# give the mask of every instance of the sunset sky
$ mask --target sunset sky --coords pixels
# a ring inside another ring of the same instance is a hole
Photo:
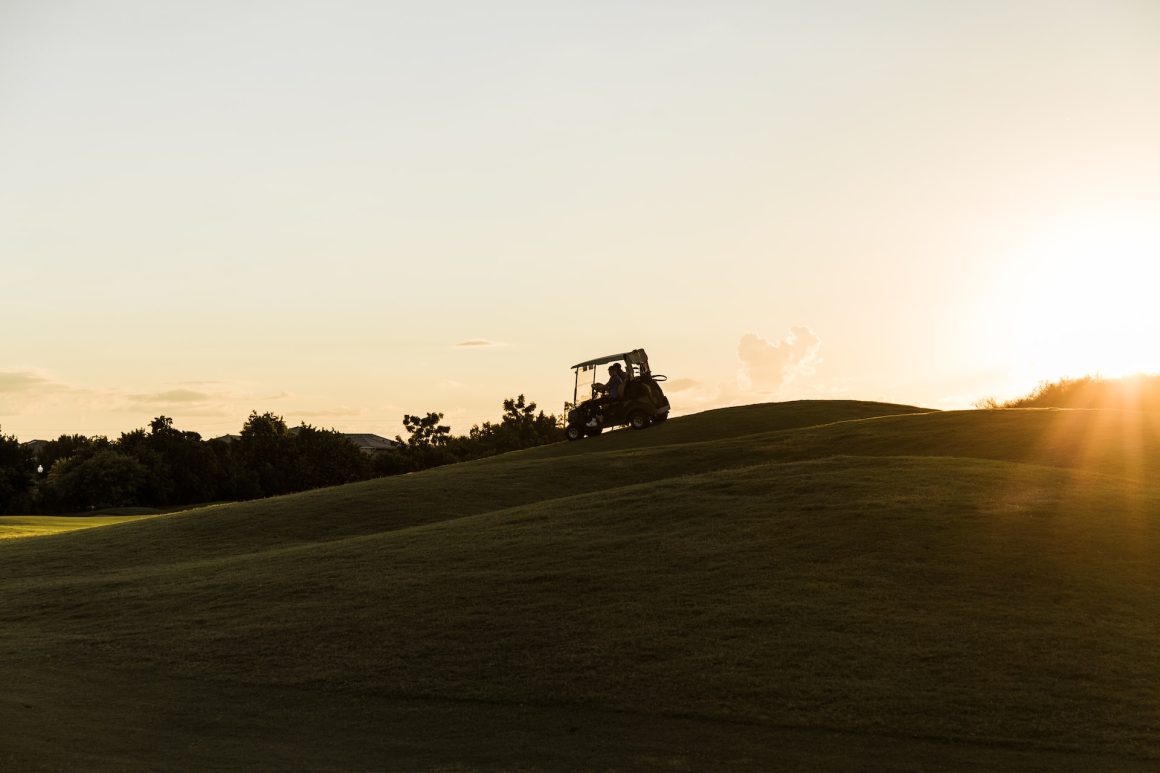
[[[1160,2],[1153,0],[727,2],[396,2],[364,0],[0,0],[0,431],[27,440],[69,433],[119,435],[163,414],[208,437],[237,431],[252,409],[347,432],[399,433],[402,414],[443,411],[456,433],[500,414],[502,399],[521,393],[553,412],[571,397],[574,362],[645,346],[678,414],[722,405],[802,398],[855,398],[954,408],[1025,392],[1043,378],[1160,370]]]

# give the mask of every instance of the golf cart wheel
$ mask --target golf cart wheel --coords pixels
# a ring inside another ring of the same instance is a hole
[[[642,411],[634,411],[629,417],[629,421],[632,428],[638,430],[646,428],[650,424],[649,417]]]
[[[586,435],[582,427],[575,425],[569,425],[566,429],[566,436],[569,441],[575,441],[581,439]]]

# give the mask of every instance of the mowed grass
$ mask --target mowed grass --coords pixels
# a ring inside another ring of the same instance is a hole
[[[1148,770],[1160,764],[1160,453],[1156,420],[1146,415],[1053,411],[930,413],[873,403],[803,403],[760,406],[675,419],[645,432],[625,432],[407,476],[0,546],[0,726],[9,729],[0,764],[131,769],[166,767],[369,769],[700,769],[713,768]]]
[[[144,516],[104,516],[82,517],[34,516],[0,516],[0,540],[16,538],[51,535],[71,531],[135,521]]]

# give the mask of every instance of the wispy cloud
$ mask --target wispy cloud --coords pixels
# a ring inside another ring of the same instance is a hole
[[[702,386],[702,382],[689,378],[680,378],[670,381],[664,385],[664,391],[671,393],[680,393],[695,389]]]
[[[126,396],[131,402],[147,404],[181,404],[204,403],[214,399],[214,396],[208,393],[185,389],[176,389],[167,391],[148,394],[131,394]]]
[[[120,432],[160,414],[173,416],[183,430],[193,421],[208,435],[237,431],[250,411],[276,411],[295,423],[301,420],[317,424],[346,420],[361,424],[369,414],[365,409],[340,404],[336,406],[320,397],[273,390],[253,383],[216,380],[187,380],[135,389],[67,384],[48,371],[34,367],[11,366],[0,371],[0,422],[19,416],[26,425],[30,416],[41,416],[37,423],[53,426],[60,423],[60,416],[101,415],[105,428],[112,422]],[[82,426],[61,428],[69,432],[92,432]],[[109,413],[125,417],[123,421],[109,418]]]
[[[463,391],[469,388],[468,384],[451,379],[442,379],[435,385],[437,390],[444,391]]]
[[[149,392],[125,392],[118,390],[109,390],[97,393],[106,409],[124,411],[156,410],[169,409],[187,415],[215,415],[236,412],[238,406],[247,405],[268,409],[271,403],[283,401],[292,395],[286,392],[260,394],[254,391],[251,386],[218,381],[186,382],[186,384],[196,383],[204,387],[198,390],[180,387]]]
[[[470,339],[453,344],[455,348],[481,348],[506,346],[506,344],[486,339]]]
[[[334,408],[322,409],[311,409],[292,411],[286,412],[291,415],[308,419],[320,419],[343,418],[357,417],[365,415],[365,411],[362,409],[348,406],[339,406]]]
[[[66,385],[56,382],[46,375],[36,371],[28,369],[29,370],[18,370],[0,371],[0,394],[18,395],[25,394],[40,394],[73,391]]]
[[[691,379],[682,379],[681,381],[690,382],[682,389],[673,389],[671,385],[665,385],[665,393],[676,396],[672,403],[675,414],[685,414],[755,402],[754,397],[740,391],[734,381],[723,381],[716,384],[701,382]]]

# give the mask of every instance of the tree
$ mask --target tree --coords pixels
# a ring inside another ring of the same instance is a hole
[[[423,417],[412,415],[404,415],[403,420],[404,427],[408,434],[408,439],[404,442],[401,437],[396,437],[397,441],[405,444],[405,455],[409,470],[419,470],[441,465],[456,461],[455,453],[450,446],[452,439],[449,426],[438,424],[445,414],[436,412],[429,412]]]
[[[336,485],[363,479],[369,476],[369,462],[357,446],[336,430],[319,429],[304,423],[292,431],[295,460],[297,464],[296,485],[299,490]]]
[[[129,506],[138,504],[148,479],[148,471],[136,458],[109,447],[99,449],[87,456],[68,457],[57,461],[46,477],[46,502],[56,509],[66,511]]]
[[[57,439],[49,441],[42,447],[37,456],[37,461],[44,469],[46,473],[50,471],[57,460],[69,457],[87,457],[100,448],[107,448],[110,444],[108,439],[103,436],[89,437],[77,434],[68,435],[62,434]]]
[[[144,493],[144,502],[158,506],[204,502],[217,498],[220,487],[219,482],[223,475],[215,455],[198,433],[175,429],[172,418],[160,416],[150,421],[148,434],[142,429],[123,434],[117,444],[120,449],[138,459],[149,472],[147,489]]]
[[[269,412],[261,414],[252,411],[241,431],[237,446],[239,464],[252,475],[257,488],[256,496],[270,496],[282,494],[295,490],[293,478],[296,464],[292,439],[284,419]]]
[[[537,403],[526,403],[524,395],[520,394],[517,398],[506,399],[503,404],[504,409],[503,424],[519,438],[520,448],[525,448],[565,439],[559,421],[554,415],[547,415],[542,411],[536,413]]]
[[[537,414],[537,403],[528,403],[522,393],[518,397],[505,399],[503,403],[504,412],[499,425],[487,421],[481,426],[473,426],[469,433],[469,438],[475,446],[474,455],[487,455],[521,449],[563,440],[563,432],[557,418],[541,411]]]
[[[437,423],[445,417],[443,413],[430,412],[424,417],[405,415],[403,419],[404,427],[409,435],[406,444],[413,447],[445,446],[450,440],[450,427]],[[396,438],[401,442],[401,438]]]
[[[18,512],[29,508],[32,488],[35,476],[35,462],[29,452],[24,448],[16,437],[0,434],[0,513],[9,513]]]

